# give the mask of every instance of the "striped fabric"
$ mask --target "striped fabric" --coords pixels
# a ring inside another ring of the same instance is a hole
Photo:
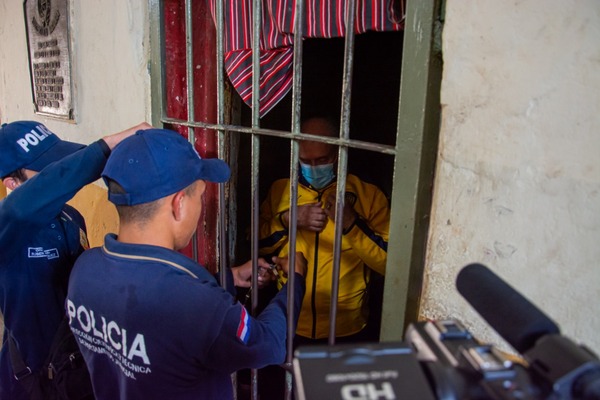
[[[288,93],[292,86],[293,66],[293,45],[295,0],[262,0],[262,29],[260,39],[260,117],[264,116]],[[222,0],[224,13],[224,64],[231,82],[247,105],[252,106],[252,0]],[[315,38],[343,37],[346,31],[345,20],[348,0],[305,0],[305,10],[304,37]],[[358,34],[371,30],[378,31],[395,31],[404,29],[405,0],[356,0],[356,10],[354,32]],[[216,18],[216,0],[209,0],[213,18]]]

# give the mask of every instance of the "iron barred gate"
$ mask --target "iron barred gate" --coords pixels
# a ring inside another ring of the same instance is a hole
[[[264,190],[279,173],[291,179],[290,198],[297,198],[299,143],[304,140],[324,142],[338,146],[338,159],[336,203],[339,217],[343,209],[346,177],[354,164],[373,178],[389,197],[391,209],[389,245],[381,318],[381,341],[401,340],[406,325],[418,316],[439,124],[439,85],[441,70],[439,39],[441,23],[439,0],[346,0],[299,1],[287,0],[150,0],[150,19],[152,104],[154,125],[170,127],[184,134],[201,155],[226,159],[232,168],[232,180],[206,191],[204,221],[187,253],[211,270],[224,273],[226,267],[245,261],[242,257],[247,250],[255,265],[258,257],[258,231],[259,209]],[[301,133],[301,119],[311,109],[325,109],[339,120],[339,137],[331,138]],[[335,218],[334,277],[339,276],[342,218]],[[290,398],[293,389],[292,366],[292,342],[288,339],[286,398]],[[290,255],[295,251],[297,205],[292,202],[290,210]],[[257,398],[257,371],[251,371],[251,398]],[[251,301],[253,313],[259,305],[259,291],[253,286]],[[330,320],[336,320],[336,303],[331,306]],[[335,325],[331,323],[330,344],[334,343]],[[288,328],[288,338],[294,334],[290,321]],[[338,54],[335,63],[326,61]],[[331,293],[338,293],[335,281]]]

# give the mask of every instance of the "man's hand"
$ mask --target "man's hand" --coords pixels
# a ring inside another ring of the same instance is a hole
[[[352,205],[346,201],[344,205],[342,226],[344,231],[350,228],[355,222],[357,217]],[[329,194],[326,201],[324,210],[326,214],[331,220],[335,222],[336,208],[336,196],[333,194]]]
[[[306,276],[307,266],[307,261],[302,252],[296,252],[295,259],[295,272],[302,276]],[[281,268],[286,276],[289,275],[289,257],[273,257],[272,260],[277,266]]]
[[[322,207],[322,202],[318,202],[316,203],[301,205],[297,207],[297,228],[316,232],[321,232],[325,227],[327,223],[327,215],[325,211]],[[289,228],[289,210],[284,213],[283,218]]]
[[[239,266],[231,268],[235,286],[243,288],[247,288],[251,286],[252,270],[252,260],[250,260]],[[266,286],[276,279],[275,275],[271,270],[270,265],[262,258],[258,258],[258,267],[259,267],[257,280],[258,288],[260,289]]]
[[[139,130],[150,129],[154,127],[145,122],[144,122],[135,126],[114,134],[106,136],[102,138],[111,150],[124,139],[135,134]]]

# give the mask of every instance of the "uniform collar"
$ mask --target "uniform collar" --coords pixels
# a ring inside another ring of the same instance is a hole
[[[106,254],[116,257],[121,257],[133,261],[145,262],[152,261],[160,262],[164,264],[202,280],[209,280],[214,281],[214,277],[210,274],[208,270],[185,255],[169,249],[162,247],[150,245],[124,243],[117,241],[117,236],[114,234],[106,234],[105,241],[102,251]]]

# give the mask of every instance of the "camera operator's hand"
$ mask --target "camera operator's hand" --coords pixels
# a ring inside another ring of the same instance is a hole
[[[302,252],[296,252],[295,257],[295,272],[299,274],[304,277],[305,277],[307,269],[307,261]],[[289,257],[273,257],[272,259],[275,264],[283,271],[285,276],[289,275]]]

